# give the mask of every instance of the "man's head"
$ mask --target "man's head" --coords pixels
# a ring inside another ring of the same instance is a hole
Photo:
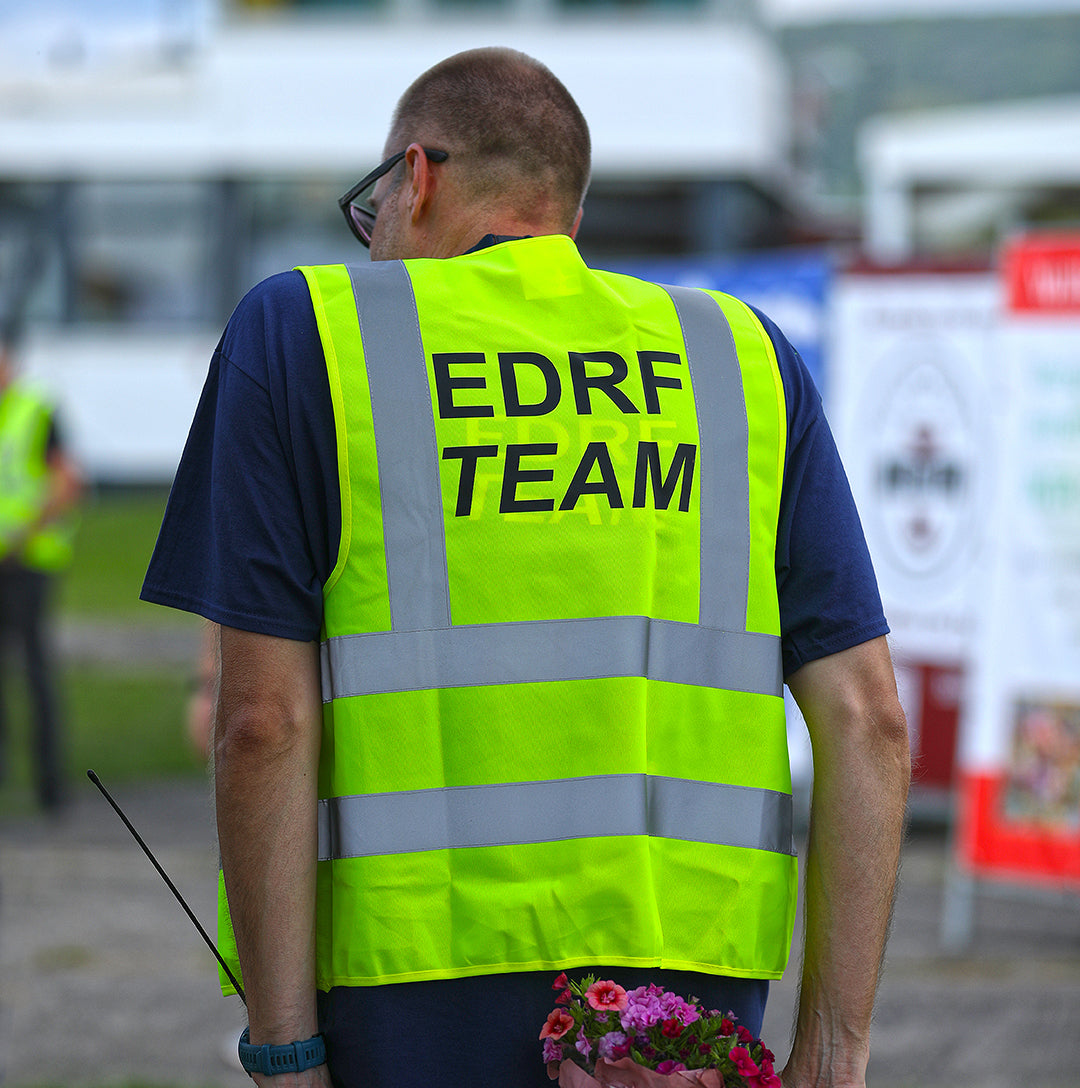
[[[467,51],[446,59],[420,76],[404,93],[393,115],[385,156],[405,151],[405,160],[376,185],[375,200],[380,212],[371,241],[373,260],[405,256],[444,256],[470,247],[485,234],[575,234],[590,174],[590,143],[587,123],[567,89],[544,65],[526,55],[507,49],[490,48]],[[427,160],[423,147],[446,151],[449,159],[439,164]]]

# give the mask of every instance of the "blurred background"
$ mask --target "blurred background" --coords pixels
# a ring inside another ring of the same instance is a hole
[[[54,617],[65,722],[64,766],[74,802],[64,817],[44,819],[34,797],[28,718],[17,656],[6,659],[7,732],[0,795],[0,1074],[11,1084],[243,1084],[218,1045],[220,1009],[206,952],[83,776],[90,765],[134,807],[190,884],[206,923],[213,914],[214,849],[203,756],[187,727],[199,681],[200,620],[137,602],[140,583],[212,350],[233,306],[259,278],[298,264],[366,260],[337,211],[336,197],[379,161],[393,102],[412,78],[444,55],[479,45],[511,45],[544,60],[575,94],[593,130],[594,177],[578,242],[592,265],[730,291],[763,308],[786,331],[818,381],[857,496],[882,586],[917,763],[909,885],[898,914],[899,981],[884,987],[880,1085],[1013,1084],[1025,1067],[1030,1088],[1080,1084],[1080,386],[1080,0],[34,0],[0,0],[0,322],[18,336],[21,368],[55,397],[63,441],[88,481],[74,561],[59,583]],[[1016,1005],[1059,1043],[1028,1067],[986,1042]],[[29,1024],[68,1022],[91,1061],[42,1054],[26,1040]],[[805,733],[791,708],[796,793],[805,802],[810,772]],[[1012,979],[1027,988],[988,1006],[975,997]],[[152,1047],[170,1038],[177,1062],[158,1065]],[[777,988],[775,1025],[791,1004],[791,989]],[[186,1073],[181,1050],[210,1034]]]

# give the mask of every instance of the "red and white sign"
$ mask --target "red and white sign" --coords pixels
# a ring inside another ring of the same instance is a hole
[[[976,610],[976,644],[958,759],[960,775],[958,862],[973,875],[1057,887],[1080,887],[1080,238],[1020,238],[1006,249],[1002,266],[1009,304],[1002,321],[997,355],[1005,382],[999,482],[991,511],[991,541]]]
[[[1076,236],[1045,235],[1021,238],[1006,249],[1004,262],[1009,310],[1013,313],[1080,314],[1080,250]]]
[[[889,624],[902,701],[908,719],[916,768],[916,802],[945,805],[953,785],[954,757],[960,693],[972,639],[975,576],[987,539],[986,513],[997,465],[993,412],[995,376],[993,344],[1001,309],[1001,283],[992,271],[850,271],[839,278],[832,295],[827,409],[860,513]]]

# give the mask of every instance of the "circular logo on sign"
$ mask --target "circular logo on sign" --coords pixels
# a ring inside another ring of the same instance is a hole
[[[955,585],[968,567],[980,533],[978,521],[984,496],[984,453],[977,439],[977,392],[973,377],[955,356],[948,358],[945,345],[924,345],[917,352],[907,343],[881,366],[865,419],[871,501],[865,513],[869,540],[884,588],[921,597],[935,596]]]

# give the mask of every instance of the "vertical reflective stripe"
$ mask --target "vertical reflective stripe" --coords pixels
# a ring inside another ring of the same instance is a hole
[[[750,553],[750,526],[748,448],[749,429],[740,367],[731,328],[719,304],[702,289],[662,285],[674,302],[682,329],[698,418],[700,454],[699,488],[700,502],[700,624],[728,630],[745,630],[749,589]]]
[[[426,363],[412,285],[403,263],[396,261],[349,267],[368,372],[378,465],[392,630],[412,630],[448,627],[450,617],[446,547],[434,420]]]

